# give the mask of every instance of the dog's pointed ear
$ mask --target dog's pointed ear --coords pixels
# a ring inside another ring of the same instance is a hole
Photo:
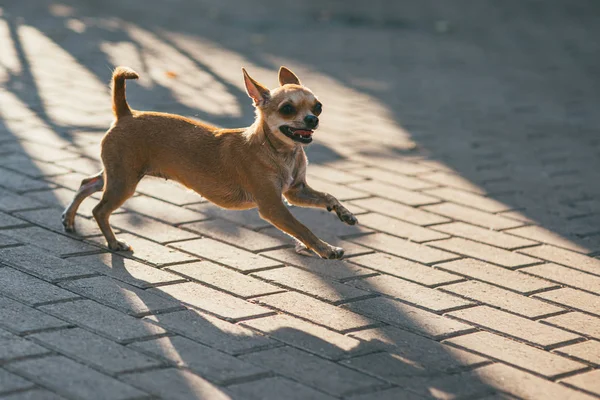
[[[279,72],[278,77],[280,85],[291,84],[301,85],[301,83],[298,77],[289,69],[284,66],[281,66]]]
[[[253,99],[255,106],[261,106],[270,99],[270,90],[249,76],[246,70],[242,68],[246,90],[249,97]]]

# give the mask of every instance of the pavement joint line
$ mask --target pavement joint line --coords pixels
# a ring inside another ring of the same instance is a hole
[[[551,278],[545,277],[541,277],[537,275],[524,271],[518,270],[517,272],[523,273],[530,276],[546,280],[550,282],[554,283],[559,286],[571,288],[580,291],[588,293],[594,295],[598,296],[600,294],[591,290],[571,285]],[[577,270],[573,268],[569,268],[580,272],[585,273],[585,271]],[[588,275],[595,277],[597,277],[597,275],[588,273]],[[538,293],[533,293],[536,294]]]

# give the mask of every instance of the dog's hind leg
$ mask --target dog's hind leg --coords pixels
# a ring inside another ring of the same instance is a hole
[[[104,185],[103,170],[98,173],[82,180],[81,185],[70,204],[67,206],[62,215],[62,221],[65,231],[70,232],[75,232],[75,217],[80,204],[88,197],[94,193],[103,190]]]

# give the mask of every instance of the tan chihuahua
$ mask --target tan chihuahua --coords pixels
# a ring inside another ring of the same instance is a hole
[[[138,183],[145,175],[174,180],[193,190],[220,207],[239,210],[258,207],[261,217],[298,241],[296,248],[299,253],[309,249],[325,259],[337,259],[343,256],[344,250],[322,241],[292,215],[283,202],[282,196],[293,205],[334,210],[342,222],[352,225],[357,224],[357,219],[331,195],[313,190],[306,182],[307,159],[303,147],[311,142],[314,131],[318,126],[322,105],[311,91],[303,85],[293,72],[282,66],[279,71],[280,87],[270,90],[252,78],[242,68],[246,90],[256,109],[256,121],[248,128],[222,129],[173,114],[131,110],[125,98],[125,79],[138,79],[138,74],[128,67],[117,67],[113,73],[112,82],[113,109],[116,119],[102,140],[101,155],[104,169],[97,174],[83,180],[74,198],[61,217],[66,231],[73,232],[76,212],[82,201],[94,192],[103,191],[102,199],[93,210],[93,214],[111,250],[132,250],[127,243],[116,238],[109,224],[109,215],[134,194]]]

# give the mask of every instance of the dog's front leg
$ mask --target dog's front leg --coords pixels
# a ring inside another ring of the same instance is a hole
[[[262,218],[269,222],[282,231],[293,237],[309,249],[313,251],[321,257],[328,259],[338,259],[342,257],[344,253],[343,249],[338,247],[332,246],[320,239],[294,217],[285,206],[280,198],[276,200],[272,197],[271,201],[263,201],[258,204],[259,213]]]
[[[349,211],[333,196],[327,193],[320,192],[313,189],[304,182],[300,182],[293,186],[284,193],[285,197],[291,204],[304,207],[324,208],[330,211],[335,211],[340,220],[347,224],[352,225],[356,224],[358,222],[355,216]]]

